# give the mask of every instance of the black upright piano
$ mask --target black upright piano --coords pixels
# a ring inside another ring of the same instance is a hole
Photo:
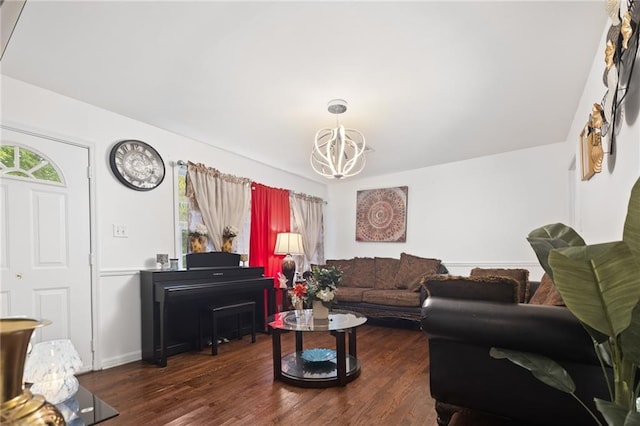
[[[212,266],[201,265],[187,270],[140,270],[141,282],[141,328],[142,358],[162,367],[166,366],[168,356],[194,349],[198,338],[198,315],[205,306],[213,304],[228,304],[240,301],[256,301],[256,329],[266,331],[266,317],[274,313],[273,277],[263,277],[264,267]]]

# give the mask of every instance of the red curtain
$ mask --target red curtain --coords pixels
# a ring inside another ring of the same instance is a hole
[[[265,276],[276,277],[278,272],[281,272],[282,255],[274,255],[274,250],[278,232],[290,232],[290,214],[289,191],[270,187],[254,182],[251,200],[251,229],[249,257],[251,266],[264,266]],[[280,311],[282,304],[282,292],[276,292],[276,304]],[[274,284],[278,288],[280,284],[275,279]]]

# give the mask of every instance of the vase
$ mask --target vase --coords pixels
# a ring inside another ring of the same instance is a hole
[[[0,386],[0,425],[50,425],[54,426],[66,424],[64,418],[55,406],[46,401],[42,395],[33,395],[30,390],[24,389],[23,376],[28,344],[34,329],[49,324],[49,322],[25,318],[5,318],[0,320],[0,374],[2,378]]]
[[[316,320],[327,320],[329,315],[329,308],[324,305],[322,301],[318,300],[313,300],[312,306],[313,314],[313,318]]]
[[[190,235],[190,253],[202,253],[206,252],[207,242],[207,236],[199,235]]]
[[[232,252],[232,248],[233,238],[235,237],[223,237],[223,242],[222,246],[221,251],[230,253]]]

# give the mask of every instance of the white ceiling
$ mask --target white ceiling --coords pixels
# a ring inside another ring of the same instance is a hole
[[[329,99],[345,98],[350,109],[340,117],[343,125],[363,131],[373,151],[361,176],[373,176],[557,142],[565,140],[607,20],[604,1],[388,2],[188,2],[40,1],[28,0],[0,65],[3,74],[315,180],[324,180],[311,171],[309,156],[316,130],[335,125],[335,117],[325,109]],[[224,164],[209,164],[224,171]]]

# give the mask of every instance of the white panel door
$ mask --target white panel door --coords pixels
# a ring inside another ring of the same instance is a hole
[[[0,170],[0,266],[2,280],[0,284],[0,316],[26,316],[51,320],[51,324],[36,331],[35,341],[70,338],[82,357],[84,371],[91,369],[93,362],[91,346],[92,336],[91,293],[89,181],[88,174],[89,159],[88,149],[2,128]],[[57,172],[60,182],[50,180]],[[6,148],[13,145],[13,151]],[[43,160],[33,163],[39,157]]]

